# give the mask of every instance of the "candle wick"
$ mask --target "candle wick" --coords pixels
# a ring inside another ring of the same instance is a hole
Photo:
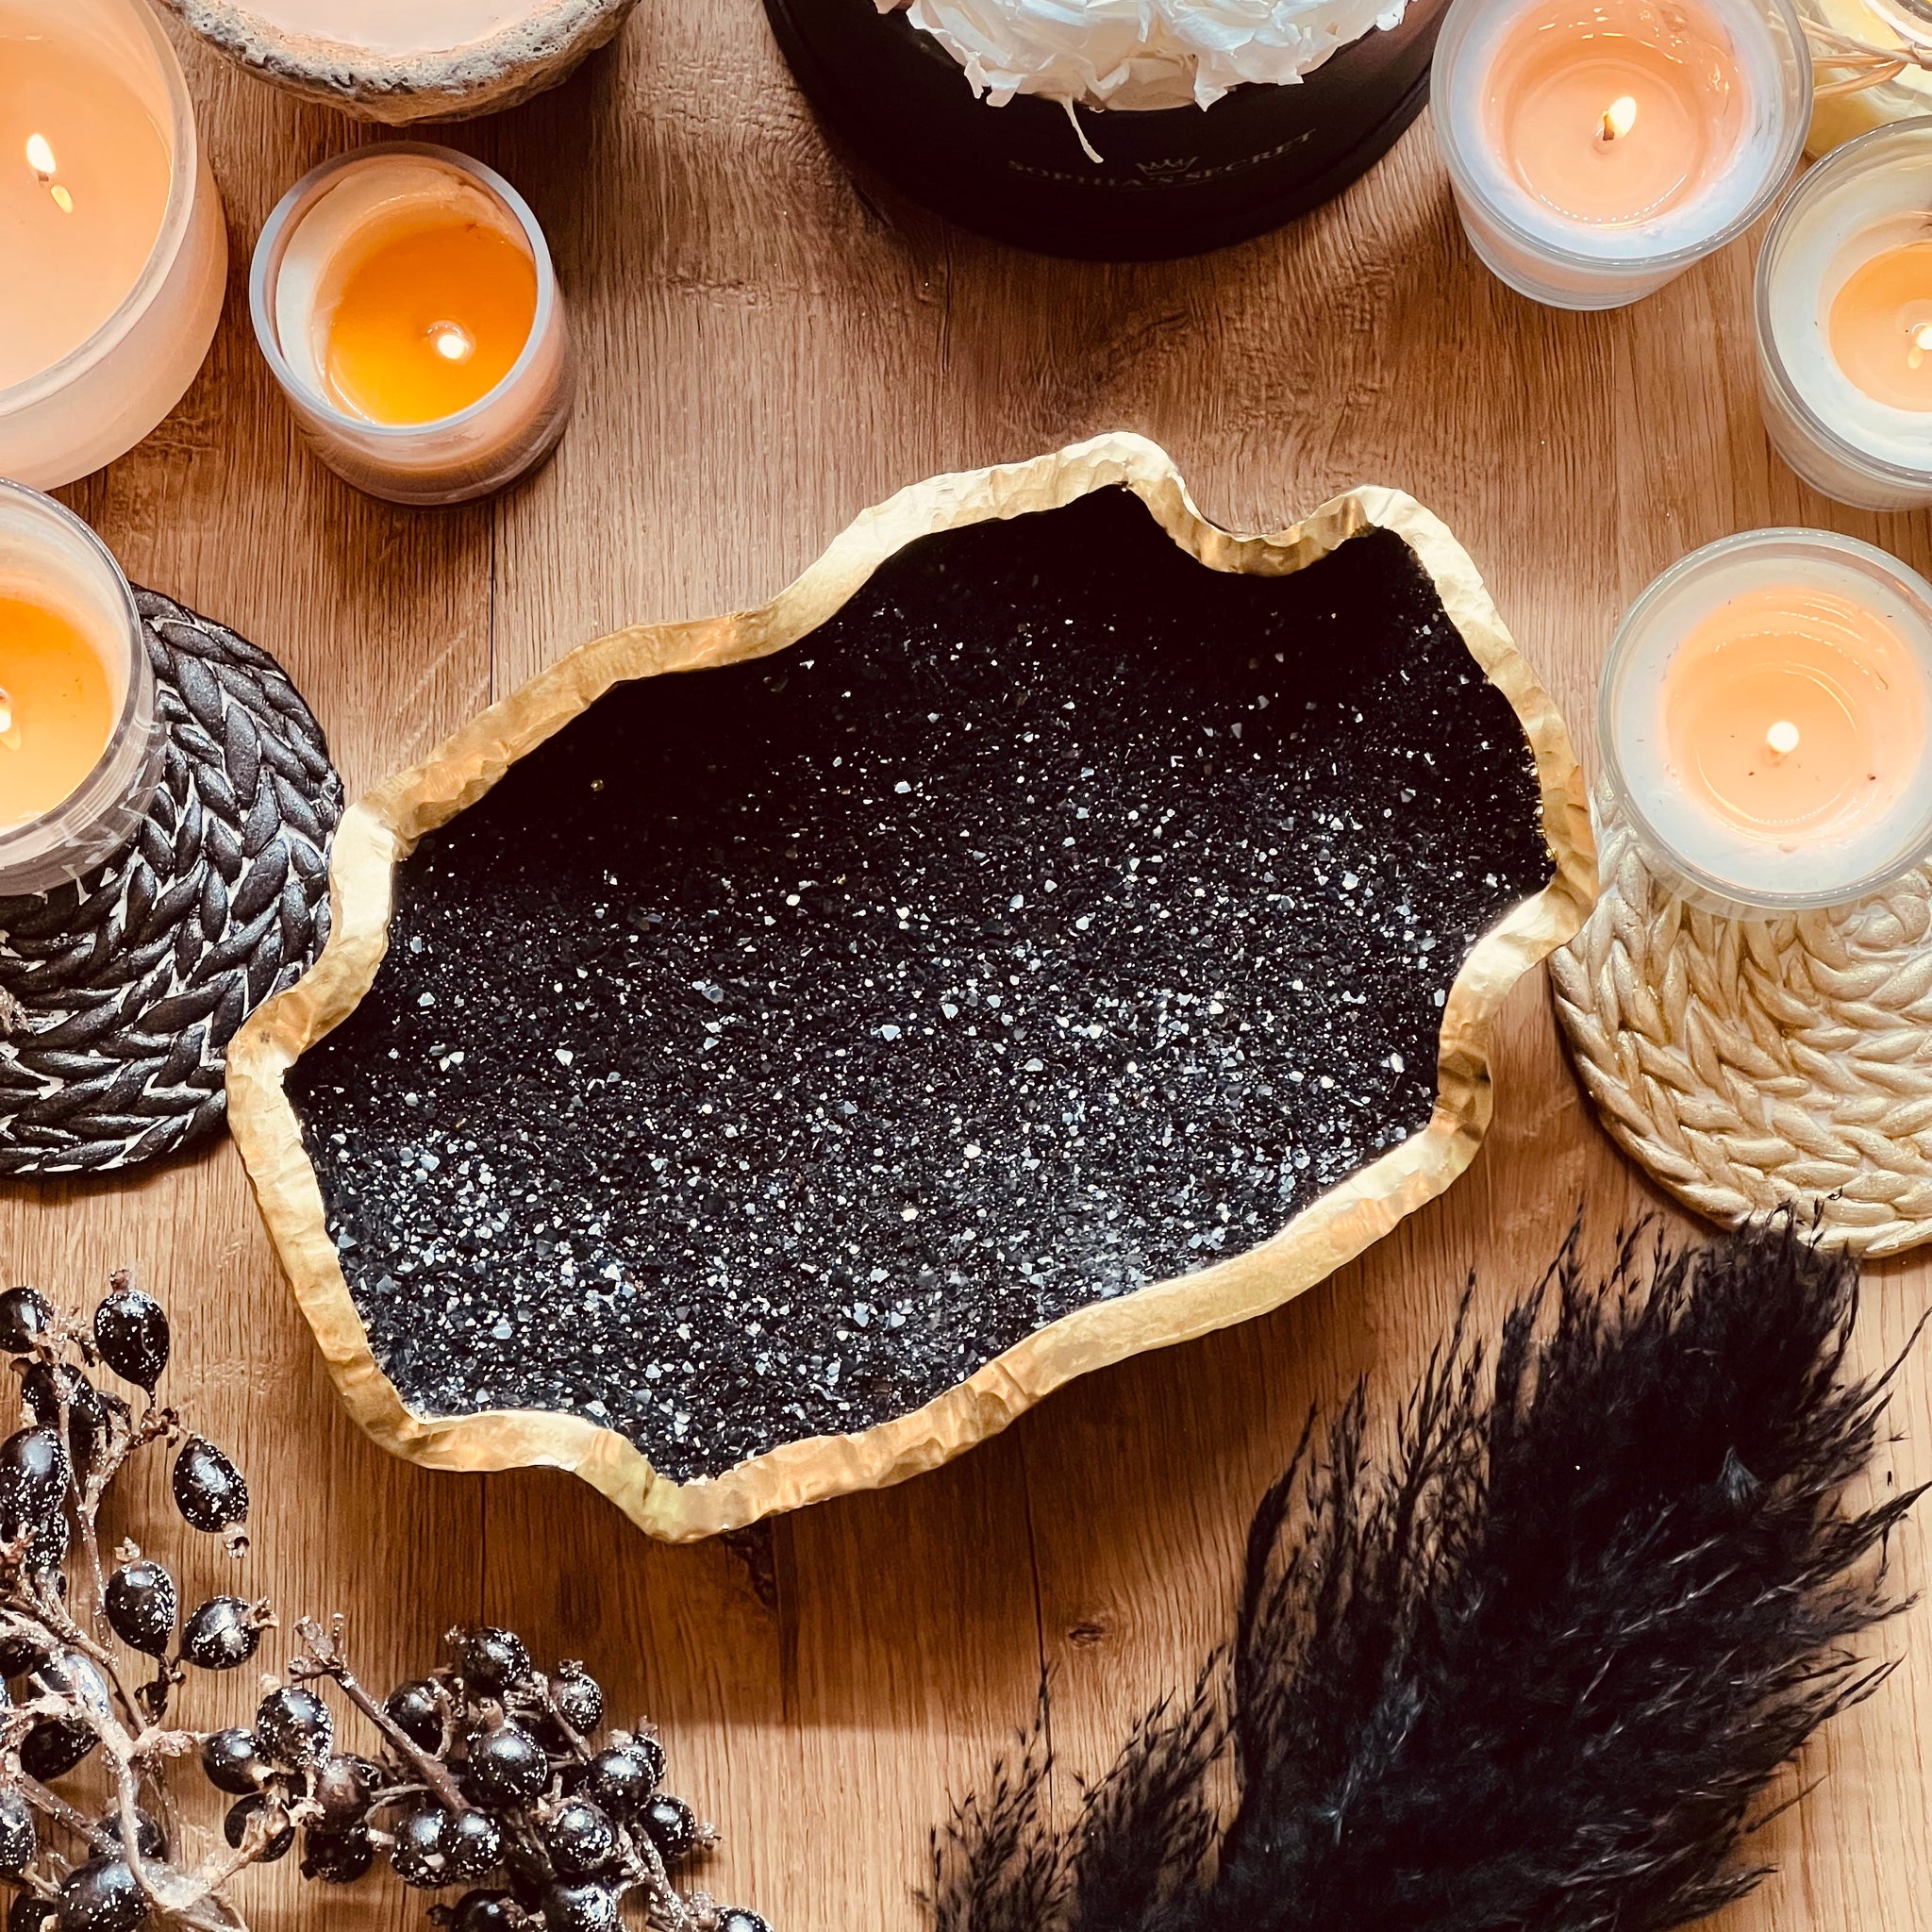
[[[1607,144],[1628,134],[1634,125],[1638,115],[1638,104],[1634,96],[1624,95],[1613,102],[1604,114],[1601,125],[1601,139]]]

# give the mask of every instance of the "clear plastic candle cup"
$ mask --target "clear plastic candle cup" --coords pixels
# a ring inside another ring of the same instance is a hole
[[[1431,89],[1434,124],[1466,232],[1479,258],[1512,289],[1546,305],[1582,310],[1619,308],[1649,294],[1742,232],[1764,212],[1799,161],[1811,108],[1811,69],[1803,28],[1789,0],[1455,0],[1438,41]]]
[[[1766,530],[1730,539],[1691,554],[1653,584],[1628,613],[1614,641],[1600,682],[1599,726],[1607,787],[1657,874],[1691,902],[1736,916],[1767,916],[1848,904],[1870,895],[1922,863],[1932,851],[1932,587],[1882,551],[1846,537],[1802,530]]]
[[[69,482],[118,458],[151,431],[183,396],[204,361],[222,310],[227,258],[225,221],[178,60],[144,0],[0,0],[0,473],[43,489]]]
[[[338,158],[303,178],[275,210],[258,243],[251,271],[251,310],[259,345],[316,455],[358,489],[401,504],[459,503],[501,489],[546,458],[562,435],[575,397],[575,370],[563,305],[545,239],[529,207],[499,175],[454,150],[397,142]]]
[[[160,776],[164,746],[156,713],[153,674],[131,590],[115,558],[91,529],[55,501],[16,484],[0,479],[0,897],[40,892],[86,874],[132,838]]]
[[[1804,480],[1838,501],[1881,510],[1932,505],[1932,118],[1880,128],[1842,147],[1812,170],[1789,196],[1768,236],[1758,262],[1756,306],[1760,391],[1767,430],[1782,457]]]

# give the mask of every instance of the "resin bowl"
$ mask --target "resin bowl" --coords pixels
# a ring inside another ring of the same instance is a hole
[[[636,0],[355,0],[349,8],[329,0],[163,0],[198,36],[261,79],[361,118],[392,125],[472,118],[512,107],[563,81],[586,56],[616,36]]]
[[[389,1449],[436,1468],[569,1467],[658,1536],[685,1540],[936,1467],[1075,1375],[1256,1316],[1318,1282],[1444,1189],[1471,1159],[1491,1116],[1488,1025],[1514,983],[1580,925],[1595,879],[1581,779],[1560,720],[1507,635],[1470,559],[1437,520],[1397,491],[1359,489],[1275,536],[1235,536],[1204,521],[1166,455],[1140,438],[1111,435],[1031,462],[922,483],[864,515],[763,609],[626,630],[583,646],[350,809],[334,845],[335,929],[317,967],[245,1027],[230,1053],[230,1117],[284,1264],[351,1411]]]

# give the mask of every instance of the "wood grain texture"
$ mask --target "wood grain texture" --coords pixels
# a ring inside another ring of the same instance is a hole
[[[559,93],[449,137],[509,173],[551,232],[585,362],[580,412],[554,465],[497,504],[440,516],[395,511],[354,497],[300,450],[246,327],[244,263],[271,204],[302,169],[369,133],[188,51],[235,247],[228,313],[212,359],[183,407],[141,451],[69,493],[141,578],[222,619],[281,657],[325,723],[353,791],[423,754],[467,714],[585,639],[628,620],[689,616],[765,600],[863,506],[926,474],[1030,455],[1108,427],[1142,430],[1171,450],[1208,515],[1244,528],[1277,526],[1358,481],[1408,489],[1454,527],[1586,747],[1595,671],[1616,616],[1654,574],[1693,545],[1753,525],[1803,521],[1874,539],[1923,570],[1932,561],[1932,523],[1848,513],[1806,492],[1767,451],[1754,396],[1747,243],[1626,314],[1578,318],[1533,309],[1489,278],[1462,243],[1425,126],[1346,198],[1285,233],[1196,262],[1114,268],[1025,258],[954,230],[841,168],[788,80],[754,0],[650,7]],[[791,1932],[910,1932],[926,1828],[1031,1712],[1042,1665],[1064,1772],[1097,1770],[1126,1722],[1223,1633],[1245,1518],[1314,1403],[1406,1388],[1474,1268],[1486,1311],[1534,1276],[1583,1203],[1597,1240],[1657,1201],[1600,1134],[1563,1059],[1540,984],[1521,989],[1499,1033],[1497,1121],[1472,1174],[1361,1261],[1269,1320],[1085,1380],[958,1463],[896,1491],[814,1508],[731,1544],[652,1546],[588,1490],[555,1474],[447,1477],[390,1461],[347,1425],[278,1274],[230,1146],[132,1184],[8,1189],[0,1197],[6,1269],[77,1300],[125,1261],[169,1301],[183,1339],[175,1396],[243,1461],[261,1502],[246,1579],[286,1611],[343,1609],[370,1678],[387,1686],[457,1618],[483,1611],[519,1626],[541,1654],[587,1656],[624,1713],[648,1708],[664,1726],[677,1782],[726,1832],[709,1881]],[[1932,1775],[1916,1740],[1932,1709],[1932,1601],[1886,1634],[1903,1670],[1806,1765],[1816,1785],[1762,1837],[1780,1874],[1724,1922],[1728,1932],[1916,1932],[1932,1893]],[[305,1896],[286,1865],[252,1882],[263,1927],[421,1926],[421,1902],[386,1884]],[[1858,1354],[1869,1364],[1899,1346],[1932,1297],[1932,1272],[1908,1262],[1873,1270]],[[1922,1348],[1904,1380],[1886,1480],[1932,1477],[1932,1351]],[[1906,1588],[1932,1584],[1925,1535],[1913,1524],[1894,1554]]]

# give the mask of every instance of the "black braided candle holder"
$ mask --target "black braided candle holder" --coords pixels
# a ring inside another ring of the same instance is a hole
[[[134,841],[95,872],[44,894],[0,900],[0,1175],[95,1172],[131,1166],[182,1150],[224,1123],[226,1044],[251,1010],[306,972],[328,936],[327,849],[344,803],[321,727],[276,661],[232,632],[151,591],[135,591],[157,686],[157,714],[167,738],[163,779]]]

